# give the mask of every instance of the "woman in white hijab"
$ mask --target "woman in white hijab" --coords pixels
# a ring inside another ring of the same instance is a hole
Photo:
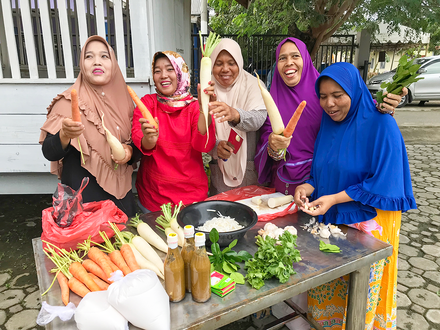
[[[239,44],[231,39],[223,38],[211,55],[213,65],[211,86],[200,92],[211,95],[211,99],[216,99],[209,103],[210,114],[214,115],[216,128],[216,147],[210,152],[213,158],[210,164],[211,174],[211,196],[238,187],[258,184],[254,163],[255,150],[258,139],[258,131],[265,121],[267,116],[267,112],[258,85],[257,79],[243,69],[243,59]]]

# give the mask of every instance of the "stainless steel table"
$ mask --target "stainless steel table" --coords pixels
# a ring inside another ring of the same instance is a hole
[[[272,220],[279,227],[294,225],[298,231],[297,245],[301,253],[302,261],[293,265],[297,273],[290,278],[288,282],[281,284],[276,279],[268,280],[260,290],[256,290],[247,285],[237,285],[235,291],[223,298],[212,294],[211,299],[205,303],[197,303],[192,300],[191,295],[187,294],[184,300],[178,303],[171,303],[171,329],[215,329],[225,325],[315,287],[344,275],[350,274],[347,320],[347,329],[356,330],[364,330],[369,276],[369,267],[372,263],[392,255],[392,246],[354,229],[343,226],[343,232],[348,233],[346,237],[336,238],[332,237],[325,241],[339,246],[343,252],[339,254],[326,254],[319,250],[319,238],[303,230],[299,226],[309,222],[310,216],[301,212]],[[46,291],[54,276],[47,271],[53,266],[43,253],[40,238],[35,238],[33,243],[38,279],[41,293]],[[236,251],[245,250],[252,254],[256,252],[255,238],[258,230],[264,226],[265,222],[259,222],[240,240],[235,248]],[[56,282],[50,292],[42,298],[52,305],[62,305],[58,286]],[[76,329],[75,321],[63,322],[56,318],[46,329]],[[141,216],[143,220],[155,228],[154,222],[159,213],[152,213]],[[78,305],[80,299],[75,294],[71,294],[71,301]],[[164,260],[165,254],[161,254]],[[137,329],[135,326],[129,329]]]

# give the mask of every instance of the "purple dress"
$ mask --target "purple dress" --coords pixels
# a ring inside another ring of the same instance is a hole
[[[285,84],[277,69],[275,69],[270,92],[278,108],[285,126],[302,100],[306,100],[307,104],[294,131],[290,145],[287,149],[286,160],[274,161],[267,153],[268,138],[272,131],[269,116],[260,130],[261,135],[257,148],[257,153],[255,157],[255,165],[258,172],[258,180],[260,184],[268,183],[279,192],[293,195],[296,187],[309,178],[312,161],[314,145],[320,126],[323,111],[319,104],[319,100],[315,92],[315,82],[320,74],[314,67],[306,46],[303,42],[295,38],[286,38],[278,45],[276,55],[277,63],[281,47],[284,43],[289,41],[294,42],[298,48],[303,60],[303,67],[300,81],[295,87],[290,87]]]

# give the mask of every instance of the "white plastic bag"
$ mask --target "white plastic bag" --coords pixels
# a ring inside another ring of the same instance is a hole
[[[133,272],[127,275],[120,280],[110,285],[108,289],[108,302],[128,320],[132,324],[142,329],[149,330],[170,330],[170,307],[169,298],[164,289],[157,276],[153,271],[146,269],[141,269]]]
[[[41,309],[37,317],[36,323],[41,326],[45,325],[52,321],[57,315],[62,321],[66,321],[71,319],[75,312],[76,306],[70,301],[67,306],[53,306],[49,305],[46,301],[43,301]]]
[[[79,330],[128,330],[128,321],[116,310],[108,303],[108,296],[107,291],[97,291],[88,293],[81,301],[78,306],[75,313],[75,320]]]

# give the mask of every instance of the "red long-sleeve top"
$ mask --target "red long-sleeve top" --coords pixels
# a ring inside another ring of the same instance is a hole
[[[140,100],[147,106],[153,117],[158,117],[159,125],[159,136],[155,147],[150,150],[143,149],[141,143],[143,135],[139,121],[142,116],[138,108],[134,109],[132,132],[132,140],[143,154],[137,176],[136,187],[140,201],[144,207],[151,211],[159,211],[161,205],[170,202],[177,204],[181,201],[186,205],[206,199],[208,190],[208,179],[203,167],[202,152],[209,152],[215,145],[215,131],[214,118],[209,128],[209,140],[206,145],[207,134],[203,135],[198,131],[199,105],[197,101],[182,107],[171,107],[157,101],[156,94],[147,94]]]

